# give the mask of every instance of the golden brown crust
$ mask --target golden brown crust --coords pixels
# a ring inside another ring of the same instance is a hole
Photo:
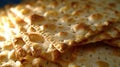
[[[15,45],[13,46],[18,45],[25,49],[27,53],[28,52],[32,54],[32,56],[38,57],[42,57],[48,60],[52,61],[57,60],[55,59],[59,56],[59,52],[53,47],[49,41],[46,41],[46,38],[37,32],[34,28],[35,27],[30,26],[32,25],[27,25],[23,20],[18,17],[17,17],[13,14],[7,9],[6,11],[7,11],[8,16],[10,19],[10,21],[8,21],[13,23],[15,27],[14,29],[18,30],[16,31],[11,31],[17,34],[13,35],[11,35],[13,39],[12,39],[14,44]],[[47,26],[47,25],[44,27],[50,27],[49,25]],[[36,46],[38,47],[33,47]],[[11,33],[10,31],[9,33]]]
[[[84,46],[84,44],[93,43],[98,41],[102,41],[106,40],[110,41],[108,40],[113,41],[109,39],[112,39],[119,38],[120,30],[120,23],[118,22],[119,23],[114,23],[110,25],[105,29],[103,29],[105,30],[95,35],[90,37],[84,41],[79,44],[83,44]],[[111,43],[112,43],[112,42],[111,41]],[[114,45],[114,44],[113,43],[113,45]]]
[[[118,1],[117,0],[111,1],[105,1],[103,0],[98,2],[97,0],[93,1],[92,0],[86,1],[82,1],[74,0],[76,1],[71,0],[67,1],[66,0],[62,1],[63,0],[59,0],[51,1],[53,0],[45,1],[47,0],[39,1],[39,0],[33,3],[28,2],[26,6],[25,3],[22,3],[14,7],[13,7],[9,9],[19,17],[23,19],[24,19],[24,21],[33,26],[35,30],[41,34],[41,35],[45,36],[45,38],[53,44],[55,48],[62,52],[64,51],[64,49],[60,43],[65,44],[69,47],[70,46],[74,46],[70,43],[74,41],[76,42],[80,42],[89,37],[98,33],[103,30],[105,26],[107,26],[112,23],[117,23],[118,20],[119,22],[119,18],[120,18],[118,14],[120,13],[120,6]],[[61,36],[60,32],[64,32],[68,34],[67,35],[63,37],[64,36]],[[104,1],[104,5],[102,5],[103,3]],[[46,6],[47,5],[49,6]]]
[[[40,41],[33,40],[27,36],[28,35],[24,33],[24,34],[22,33],[26,31],[20,30],[20,32],[17,31],[17,32],[12,29],[17,29],[17,30],[21,29],[16,27],[18,27],[21,25],[17,25],[14,21],[19,22],[14,19],[13,22],[10,22],[8,17],[4,10],[3,14],[5,15],[1,14],[1,10],[0,13],[0,20],[1,18],[0,23],[0,67],[59,67],[61,66],[53,62],[51,62],[51,58],[52,60],[56,59],[57,52],[53,53],[48,52],[48,54],[43,51],[43,55],[41,57],[42,52],[41,51],[40,53],[41,49],[39,51],[40,46],[38,45],[39,44],[35,45],[32,43],[27,42],[29,41],[38,43],[36,42],[43,42],[43,40],[40,40],[43,38],[38,38]],[[32,33],[31,36],[35,38],[36,38],[36,36],[37,34]],[[13,23],[14,28],[8,25],[10,24]],[[50,61],[46,60],[46,59],[48,56]],[[12,33],[16,33],[17,34],[12,34]],[[42,37],[40,36],[38,35],[38,37]],[[41,48],[45,50],[43,47]],[[25,24],[23,23],[21,23],[21,24]],[[20,22],[23,22],[21,21]],[[33,32],[33,29],[32,30]]]

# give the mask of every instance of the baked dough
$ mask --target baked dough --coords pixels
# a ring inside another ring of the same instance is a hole
[[[118,48],[109,46],[106,44],[105,43],[97,42],[98,43],[94,43],[88,44],[84,46],[79,47],[75,47],[72,49],[71,49],[63,55],[62,54],[62,58],[57,61],[60,63],[61,63],[62,67],[119,67],[120,65],[120,51],[119,53],[120,49]]]
[[[54,48],[54,46],[50,43],[52,42],[47,41],[45,37],[39,34],[31,25],[27,25],[24,21],[25,20],[23,20],[18,17],[17,17],[12,13],[8,10],[6,10],[7,14],[9,18],[9,22],[11,22],[14,26],[14,29],[16,30],[11,30],[13,31],[9,32],[10,35],[11,32],[15,34],[11,35],[13,37],[11,37],[13,41],[13,43],[20,45],[22,46],[20,47],[24,47],[27,51],[31,51],[33,56],[40,57],[40,56],[50,61],[55,61],[59,55],[60,54],[56,48]],[[24,46],[29,46],[28,50],[27,47]],[[9,26],[10,24],[8,22],[8,24]]]
[[[28,43],[24,40],[24,36],[20,35],[22,36],[18,36],[18,34],[14,32],[15,27],[14,23],[13,26],[11,22],[10,22],[8,17],[4,9],[1,9],[0,12],[0,67],[62,67],[59,64],[49,61],[44,58],[40,56],[38,56],[40,52],[41,53],[38,49],[35,49],[38,47],[39,48],[38,44],[37,46],[35,44],[33,47],[28,44],[25,43]],[[30,47],[31,49],[31,50],[29,49]],[[16,34],[13,34],[14,33]]]
[[[103,30],[107,25],[108,27],[110,23],[116,23],[119,21],[120,17],[120,1],[118,0],[100,0],[102,1],[94,0],[89,0],[85,1],[81,0],[41,0],[37,0],[33,2],[25,2],[10,8],[11,11],[30,25],[32,25],[39,33],[41,35],[45,36],[46,39],[51,42],[53,46],[61,52],[63,52],[68,48],[75,45],[74,43],[83,41],[83,40],[88,38],[89,37],[98,33]]]

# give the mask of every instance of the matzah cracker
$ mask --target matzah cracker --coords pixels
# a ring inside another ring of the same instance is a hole
[[[10,38],[10,34],[8,34],[9,28],[8,30],[7,19],[8,21],[7,15],[4,9],[0,9],[0,40],[5,41],[5,40],[9,40]]]
[[[44,59],[45,58],[33,56],[32,52],[33,54],[33,51],[35,55],[34,47],[33,49],[34,50],[30,52],[24,49],[28,49],[26,48],[30,46],[25,45],[24,45],[26,43],[22,40],[22,37],[12,37],[13,36],[15,35],[13,34],[11,34],[13,28],[12,27],[10,24],[12,22],[10,22],[4,9],[0,10],[0,67],[61,67],[61,66],[57,64]],[[10,38],[11,36],[12,38]],[[23,44],[24,46],[23,48]]]
[[[59,67],[61,66],[57,64],[46,60],[40,57],[35,57],[30,54],[26,52],[24,48],[19,46],[20,45],[13,45],[11,41],[4,41],[4,43],[0,44],[0,67]]]
[[[109,39],[119,38],[120,36],[119,37],[120,33],[120,22],[116,23],[115,23],[109,26],[108,27],[107,29],[102,32],[90,37],[82,42],[80,43],[82,44],[85,45],[83,44],[93,43],[98,41],[111,40]]]
[[[95,44],[90,44],[83,46],[75,48],[72,50],[71,49],[63,55],[61,59],[57,61],[60,63],[61,63],[62,67],[119,67],[120,65],[120,49],[118,48],[112,47],[107,45],[103,43],[93,43]]]
[[[67,46],[75,46],[74,42],[80,42],[85,39],[86,39],[91,36],[101,31],[104,27],[109,25],[110,23],[114,23],[118,21],[119,21],[120,17],[120,1],[118,0],[100,0],[102,1],[94,0],[89,0],[85,1],[81,0],[41,0],[36,0],[36,2],[23,3],[16,6],[10,9],[11,11],[21,18],[30,25],[34,25],[33,26],[41,35],[45,36],[48,41],[52,41],[51,42],[54,46],[56,48],[61,52],[64,52],[65,49],[69,47]]]
[[[26,46],[29,48],[25,48],[27,52],[28,51],[30,51],[33,53],[31,54],[37,57],[41,56],[42,57],[48,60],[52,61],[56,60],[56,59],[59,55],[59,53],[57,49],[53,47],[53,45],[48,41],[45,40],[47,39],[43,36],[39,34],[37,34],[39,33],[35,31],[34,28],[32,28],[29,24],[27,27],[27,24],[19,18],[17,17],[8,10],[7,9],[7,13],[12,23],[14,24],[15,28],[14,29],[18,30],[14,32],[15,34],[11,37],[14,39],[12,39],[16,46],[17,44],[20,45],[22,46],[20,47],[25,47]],[[25,42],[20,44],[19,44],[20,43],[15,43],[16,42]]]

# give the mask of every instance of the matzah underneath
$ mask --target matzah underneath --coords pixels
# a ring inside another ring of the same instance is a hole
[[[75,48],[74,47],[71,51],[71,49],[62,56],[61,59],[58,60],[59,63],[61,63],[62,67],[119,67],[120,65],[120,49],[118,48],[109,46],[103,43],[99,43],[100,42],[96,43],[90,44],[87,45]]]

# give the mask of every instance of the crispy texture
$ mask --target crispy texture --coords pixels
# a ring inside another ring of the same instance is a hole
[[[107,27],[107,29],[95,35],[90,37],[82,42],[80,44],[84,45],[90,43],[94,43],[94,42],[108,40],[118,38],[120,37],[119,34],[120,36],[120,22],[112,24],[111,25]]]
[[[1,44],[0,42],[0,67],[61,67],[61,66],[57,64],[44,59],[45,58],[37,57],[33,56],[31,53],[25,50],[26,47],[24,48],[19,45],[15,45],[10,41],[5,41]]]
[[[0,43],[4,42],[4,41],[12,39],[10,38],[10,34],[7,33],[10,31],[8,28],[9,25],[6,24],[8,19],[8,18],[4,9],[0,9]]]
[[[6,10],[11,23],[16,27],[13,29],[17,29],[15,31],[11,31],[16,34],[12,35],[12,39],[14,44],[16,45],[20,45],[20,46],[25,48],[24,46],[27,46],[28,48],[28,49],[26,48],[26,51],[30,51],[32,52],[32,56],[33,55],[36,57],[42,57],[48,60],[52,61],[56,60],[56,59],[59,55],[59,54],[58,50],[53,47],[49,41],[46,41],[46,38],[43,36],[37,33],[34,29],[34,28],[29,25],[28,25],[21,19],[17,17],[8,10]]]
[[[45,38],[53,44],[53,46],[61,52],[64,52],[66,48],[68,48],[72,46],[75,46],[74,42],[80,42],[89,37],[96,34],[97,33],[103,30],[103,28],[107,26],[111,23],[114,23],[119,21],[120,17],[120,1],[118,0],[100,0],[102,1],[94,0],[95,1],[91,0],[84,1],[82,0],[46,0],[40,1],[42,0],[36,0],[36,2],[31,2],[23,3],[11,8],[10,10],[14,13],[19,17],[21,18],[30,25],[32,25],[41,35],[45,36]],[[80,45],[79,43],[78,45]]]
[[[61,59],[58,60],[59,64],[60,62],[63,67],[119,67],[120,65],[120,52],[119,54],[120,49],[118,48],[109,46],[103,43],[95,43],[93,44],[89,44],[85,46],[77,47],[75,47],[75,48],[71,50],[71,49],[62,56]]]
[[[13,29],[17,27],[14,27],[14,23],[13,26],[11,22],[10,22],[4,9],[1,9],[0,12],[0,67],[61,67],[61,66],[57,64],[50,61],[44,59],[43,57],[39,56],[39,53],[41,53],[39,49],[36,49],[40,47],[39,46],[34,44],[34,46],[30,45],[32,46],[28,46],[31,44],[26,44],[27,42],[25,41],[25,37],[22,38],[22,36],[18,36],[18,33],[17,35],[18,31],[16,34],[11,34],[14,33],[15,33]],[[51,58],[50,55],[49,57]],[[17,30],[19,30],[18,28]]]
[[[0,9],[0,33],[1,31],[0,36],[0,41],[2,41],[6,38],[3,38],[4,32],[3,27],[4,29],[2,21],[2,16],[4,15],[3,10],[4,9]]]

